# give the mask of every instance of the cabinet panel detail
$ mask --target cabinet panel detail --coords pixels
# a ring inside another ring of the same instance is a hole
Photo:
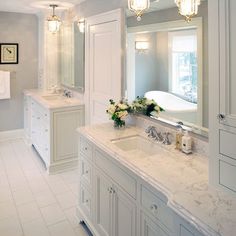
[[[54,147],[54,161],[60,161],[69,158],[75,158],[77,157],[78,149],[77,143],[75,140],[77,139],[77,135],[76,130],[82,123],[80,118],[81,116],[81,111],[79,110],[73,110],[75,111],[55,112],[53,118],[54,133],[53,131]]]
[[[141,202],[142,206],[146,209],[148,213],[152,215],[161,221],[166,227],[171,228],[173,227],[172,220],[172,216],[171,212],[167,206],[165,202],[164,202],[156,195],[143,186],[141,186]]]
[[[143,213],[142,212],[141,219],[141,236],[168,236],[168,232],[167,234],[160,226],[156,224],[148,217]]]
[[[219,183],[225,187],[226,187],[235,192],[236,192],[236,166],[220,160],[219,162],[220,168],[220,176]]]
[[[124,189],[128,194],[134,198],[136,198],[136,192],[137,184],[135,179],[133,178],[123,170],[114,164],[109,160],[105,156],[107,155],[97,150],[95,152],[95,162],[98,167],[102,169],[106,173]]]
[[[220,130],[220,154],[236,159],[236,147],[235,142],[236,138],[236,134],[222,130]]]

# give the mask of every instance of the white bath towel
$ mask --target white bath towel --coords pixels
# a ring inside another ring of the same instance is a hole
[[[0,99],[10,99],[10,72],[8,71],[0,71]]]

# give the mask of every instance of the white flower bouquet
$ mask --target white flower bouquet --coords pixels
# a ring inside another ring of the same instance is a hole
[[[118,103],[116,103],[111,99],[109,100],[110,104],[106,112],[110,115],[110,117],[114,122],[114,126],[118,128],[125,126],[125,119],[128,115],[131,110],[131,108],[127,101],[121,101]]]
[[[144,97],[140,98],[141,97],[137,97],[133,102],[131,105],[131,111],[134,113],[140,113],[148,116],[153,115],[157,116],[160,112],[164,111],[165,110],[161,107],[153,100],[148,99]]]

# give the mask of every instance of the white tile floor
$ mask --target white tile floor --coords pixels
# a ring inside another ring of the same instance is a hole
[[[62,173],[54,175],[47,174],[41,161],[36,153],[32,148],[25,144],[22,139],[0,142],[0,236],[86,236],[88,235],[84,229],[77,221],[75,214],[76,203],[78,194],[77,192],[78,176],[77,170]]]

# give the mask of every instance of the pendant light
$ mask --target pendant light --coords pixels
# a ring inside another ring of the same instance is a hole
[[[175,2],[179,9],[179,14],[185,17],[186,21],[189,22],[191,21],[192,17],[198,14],[198,8],[201,2],[201,0],[175,0]]]
[[[142,16],[144,12],[145,11],[149,9],[150,5],[150,0],[128,0],[128,4],[129,10],[135,13],[137,17],[137,21],[140,21]]]
[[[55,34],[56,33],[60,30],[61,21],[59,17],[56,15],[55,14],[55,8],[59,6],[58,5],[52,4],[49,6],[52,8],[52,12],[53,11],[51,16],[50,17],[49,16],[47,20],[48,22],[48,29],[50,32]]]

